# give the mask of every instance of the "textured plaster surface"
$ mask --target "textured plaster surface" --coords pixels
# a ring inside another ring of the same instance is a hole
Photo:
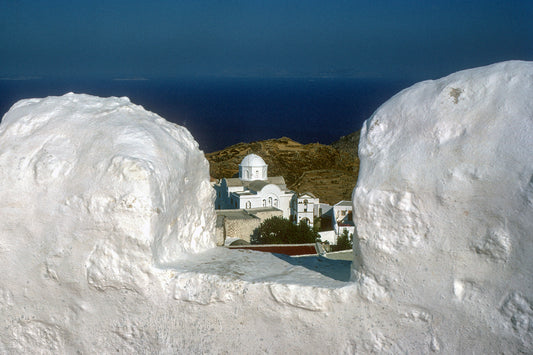
[[[396,302],[411,303],[425,309],[444,345],[459,350],[461,345],[493,352],[504,351],[506,347],[491,346],[496,343],[513,343],[506,351],[533,351],[531,314],[533,309],[533,206],[532,202],[533,162],[533,62],[506,62],[490,66],[459,72],[439,80],[421,82],[391,98],[364,124],[359,151],[361,162],[359,180],[353,194],[354,216],[357,227],[357,261],[352,268],[376,281]]]
[[[361,171],[353,201],[357,234],[351,283],[338,280],[321,271],[319,258],[312,266],[265,253],[215,248],[213,198],[206,160],[189,133],[123,98],[100,98],[76,94],[20,101],[3,117],[0,132],[0,353],[303,353],[530,353],[533,348],[532,236],[533,224],[533,63],[509,62],[457,73],[439,80],[419,83],[390,99],[366,122],[360,143]]]

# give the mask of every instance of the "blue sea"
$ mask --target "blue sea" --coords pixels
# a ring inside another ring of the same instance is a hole
[[[198,79],[176,80],[36,80],[0,80],[0,116],[4,114],[18,99],[61,95],[68,92],[85,93],[100,96],[128,96],[132,102],[158,114],[168,120],[188,128],[204,152],[212,152],[240,142],[249,142],[286,136],[301,143],[319,142],[329,144],[361,128],[363,123],[384,101],[412,83],[384,80],[340,79]]]

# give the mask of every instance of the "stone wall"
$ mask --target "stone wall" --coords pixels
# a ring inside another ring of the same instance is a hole
[[[218,246],[224,245],[225,240],[228,238],[238,238],[250,242],[250,239],[254,232],[259,226],[263,220],[276,216],[283,216],[283,212],[279,209],[266,207],[268,208],[249,209],[245,210],[241,209],[237,210],[217,210],[217,223],[215,232]]]
[[[280,210],[275,208],[271,208],[267,207],[268,208],[265,208],[249,209],[245,211],[252,215],[253,215],[261,219],[261,221],[276,216],[282,217],[284,213]]]
[[[250,243],[250,238],[256,228],[258,228],[262,220],[254,216],[253,218],[249,219],[238,219],[226,218],[225,222],[226,230],[226,237],[230,237],[239,238],[244,240]]]

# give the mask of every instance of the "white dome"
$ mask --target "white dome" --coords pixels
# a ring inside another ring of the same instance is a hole
[[[239,166],[239,178],[244,181],[267,180],[268,176],[267,171],[267,165],[261,157],[255,154],[249,154],[242,160]]]
[[[241,162],[240,166],[247,167],[263,167],[267,165],[261,157],[255,154],[250,154],[243,158]]]

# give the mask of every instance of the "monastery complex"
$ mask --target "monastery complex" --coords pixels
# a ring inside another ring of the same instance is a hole
[[[323,235],[322,240],[332,239],[332,235],[339,235],[339,225],[343,225],[347,228],[351,226],[350,232],[353,233],[353,221],[347,221],[347,217],[351,216],[351,204],[344,200],[334,206],[320,203],[318,198],[309,192],[299,194],[287,188],[284,177],[280,176],[268,177],[268,166],[262,158],[255,154],[248,154],[239,165],[239,176],[234,178],[223,178],[213,185],[216,192],[215,207],[217,211],[217,236],[218,244],[223,245],[228,241],[240,239],[249,242],[253,232],[264,219],[274,216],[282,216],[296,224],[303,222],[313,227],[314,218],[328,214],[332,214],[332,228],[333,234]],[[338,218],[334,217],[336,209],[342,211],[342,224],[337,223]],[[340,204],[339,208],[333,208]],[[347,209],[349,205],[349,215]]]

